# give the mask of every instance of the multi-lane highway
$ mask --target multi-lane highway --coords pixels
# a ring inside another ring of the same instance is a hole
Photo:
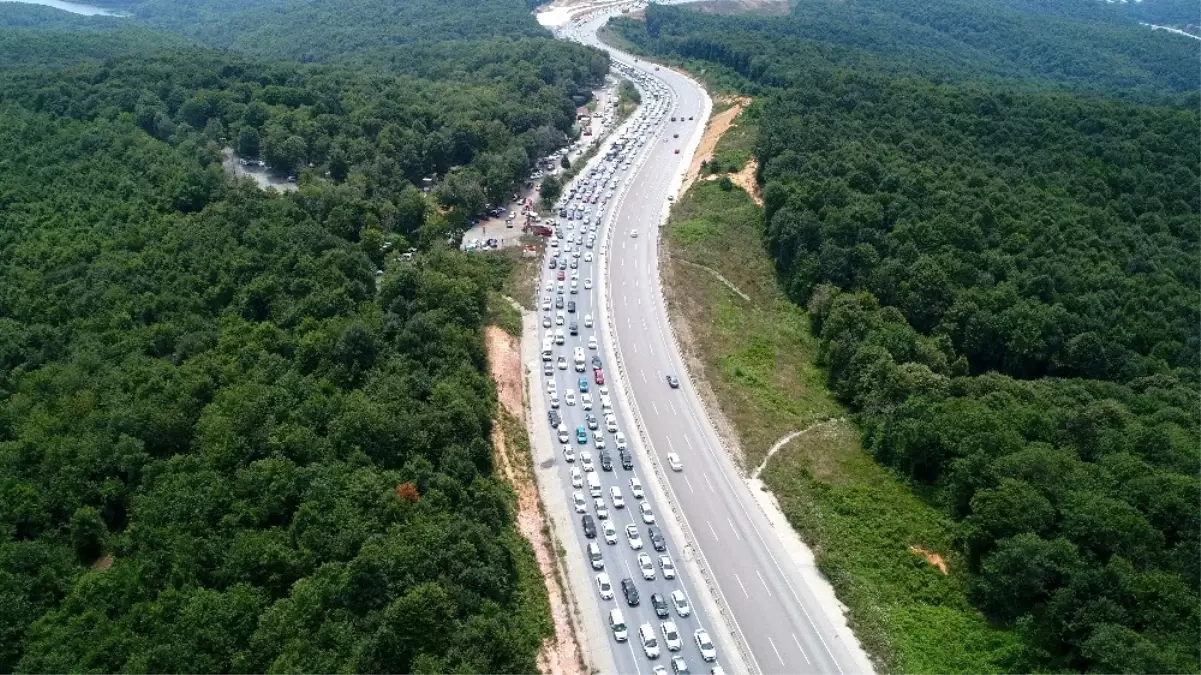
[[[658,628],[660,620],[648,605],[649,594],[683,590],[694,612],[685,619],[672,614],[686,643],[681,653],[694,672],[701,672],[700,651],[690,641],[694,628],[705,627],[717,643],[719,662],[733,649],[747,658],[738,665],[762,673],[862,673],[872,669],[827,598],[823,600],[799,570],[721,445],[682,364],[672,336],[659,284],[658,229],[710,110],[704,90],[687,77],[601,45],[595,33],[608,16],[596,13],[560,28],[558,35],[609,50],[616,66],[632,78],[643,92],[643,105],[627,138],[635,138],[616,162],[600,163],[596,176],[584,170],[582,192],[564,202],[572,208],[591,208],[587,223],[559,218],[567,244],[580,253],[578,293],[570,294],[570,271],[566,272],[564,298],[576,301],[576,313],[566,313],[564,322],[580,321],[580,334],[554,347],[548,379],[554,381],[570,448],[598,453],[590,429],[585,444],[577,444],[575,428],[586,423],[573,361],[575,347],[584,349],[594,405],[604,431],[591,364],[593,356],[602,357],[617,427],[634,450],[635,470],[602,472],[604,499],[615,484],[623,491],[628,507],[620,511],[609,505],[610,519],[619,524],[617,544],[606,545],[602,536],[589,540],[577,526],[579,549],[598,541],[615,590],[614,599],[600,602],[605,612],[620,606],[630,631],[628,644],[612,643],[618,673],[644,673],[669,662],[666,649],[656,663],[642,655],[636,627],[645,621]],[[645,494],[666,539],[668,553],[696,561],[673,580],[643,581],[622,529],[631,522],[640,529],[647,553],[657,560],[627,485],[631,475],[663,484],[667,503],[657,503],[650,488]],[[624,576],[633,579],[642,597],[640,607],[627,607],[618,584]],[[553,335],[558,268],[544,272]],[[586,205],[581,198],[608,169],[601,191],[602,205]],[[575,492],[570,480],[573,463],[560,461],[564,490]],[[708,616],[700,596],[714,598],[722,616]],[[679,456],[682,471],[668,468],[668,453]],[[595,517],[595,508],[584,483],[587,512]],[[551,253],[557,264],[564,258],[562,245]],[[568,389],[577,400],[575,406],[564,405]],[[586,245],[594,227],[597,239],[591,248]],[[678,377],[678,388],[668,385],[668,375]],[[617,462],[611,435],[604,437]],[[558,369],[558,356],[566,358],[566,370]],[[591,316],[593,327],[584,328],[583,316]],[[596,338],[596,349],[589,349],[589,337]]]

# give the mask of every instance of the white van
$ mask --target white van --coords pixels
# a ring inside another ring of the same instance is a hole
[[[588,411],[592,410],[593,406],[593,401],[592,397],[590,393],[585,392],[580,395],[580,400],[583,410]]]
[[[627,629],[622,615],[620,609],[612,609],[609,615],[609,622],[615,638],[619,642],[625,642],[628,638]]]
[[[578,372],[584,372],[585,368],[585,354],[584,349],[580,347],[576,347],[574,351],[574,356],[575,370]]]
[[[600,548],[596,542],[590,542],[587,547],[587,552],[591,565],[594,570],[598,570],[603,569],[604,563]]]
[[[590,495],[595,498],[602,496],[602,488],[600,478],[596,472],[589,472],[587,475]]]
[[[548,336],[543,342],[541,352],[543,362],[550,362],[553,358],[553,339]]]
[[[643,623],[639,628],[639,639],[645,654],[650,659],[657,659],[659,656],[659,648],[657,642],[657,637],[653,628],[650,623]]]

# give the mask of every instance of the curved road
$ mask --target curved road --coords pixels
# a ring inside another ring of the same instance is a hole
[[[607,228],[601,229],[610,248],[599,260],[608,272],[600,277],[606,285],[608,322],[597,322],[601,340],[618,359],[626,387],[614,387],[641,428],[645,454],[660,464],[658,472],[682,518],[686,542],[699,550],[698,560],[744,655],[749,652],[748,668],[761,673],[860,673],[872,670],[861,649],[853,641],[837,608],[821,600],[798,569],[721,444],[690,381],[672,337],[660,287],[657,232],[695,148],[710,106],[707,95],[693,80],[666,68],[657,68],[598,42],[596,31],[612,13],[612,9],[564,26],[558,34],[609,51],[615,64],[634,69],[667,85],[670,114],[682,120],[655,128],[630,181],[624,181],[607,214]],[[685,467],[682,472],[663,471],[669,451],[679,454]],[[668,388],[665,375],[677,374],[681,388]]]

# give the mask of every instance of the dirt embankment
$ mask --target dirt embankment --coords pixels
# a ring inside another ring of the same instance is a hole
[[[518,530],[532,545],[538,565],[546,582],[552,621],[555,627],[555,635],[544,642],[537,661],[540,673],[584,675],[581,668],[581,650],[559,580],[556,574],[552,547],[534,479],[528,440],[525,435],[524,370],[521,361],[520,342],[497,326],[487,326],[485,332],[490,372],[496,383],[501,418],[494,423],[492,440],[497,466],[513,487],[516,494],[516,522]],[[504,417],[514,420],[513,424],[504,424]]]
[[[681,191],[681,196],[697,180],[700,174],[702,164],[712,158],[719,140],[733,125],[737,116],[752,100],[746,97],[720,96],[714,99],[716,104],[729,104],[730,107],[718,113],[712,114],[684,179]]]

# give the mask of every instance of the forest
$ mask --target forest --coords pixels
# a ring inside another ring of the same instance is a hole
[[[653,5],[645,23],[620,22],[620,34],[644,50],[706,71],[714,81],[763,98],[755,151],[765,203],[765,246],[776,263],[780,283],[794,302],[807,306],[830,387],[855,413],[868,451],[952,517],[973,603],[992,620],[1015,629],[1026,644],[1012,671],[1195,672],[1200,671],[1201,581],[1201,419],[1198,415],[1201,338],[1201,254],[1196,43],[1122,25],[1113,17],[1040,16],[1007,46],[981,31],[971,60],[953,54],[902,56],[924,44],[898,29],[887,60],[872,46],[875,23],[796,14],[782,19],[708,16]],[[1121,74],[1072,74],[1055,65],[1061,59],[1122,59],[1131,67]],[[1128,35],[1130,40],[1070,53],[1074,41],[1093,30]],[[1020,14],[1023,3],[999,3],[953,29],[1011,10]],[[1162,64],[1135,57],[1159,49],[1147,40],[1164,43]],[[812,21],[832,21],[828,37],[814,40]],[[890,11],[917,17],[926,11],[902,1]],[[1046,44],[1047,51],[1010,52],[1020,44]],[[1078,31],[1055,32],[1061,21],[1077,25]],[[1179,48],[1189,54],[1184,60],[1165,58]]]
[[[487,201],[506,195],[540,154],[566,141],[575,104],[608,69],[604,53],[556,42],[537,27],[524,2],[479,1],[496,22],[441,48],[455,6],[409,29],[431,38],[422,49],[445,49],[440,64],[388,63],[384,46],[325,44],[320,65],[279,60],[307,55],[220,52],[192,37],[136,21],[87,23],[38,8],[0,9],[0,355],[0,672],[533,672],[540,643],[551,631],[544,584],[528,545],[513,528],[512,491],[493,471],[490,435],[495,403],[482,337],[488,296],[501,282],[488,262],[450,250],[456,228]],[[225,145],[298,176],[298,190],[281,194],[227,178],[222,166]],[[179,11],[220,12],[214,2],[178,5]],[[419,185],[433,173],[440,183],[427,195]]]
[[[851,4],[829,0],[801,0],[791,15],[784,17],[704,15],[681,8],[661,5],[648,9],[645,23],[625,20],[615,24],[626,38],[645,49],[720,64],[739,76],[738,88],[755,95],[768,91],[762,88],[817,84],[796,64],[817,62],[834,69],[851,68],[940,81],[955,80],[1022,82],[1024,87],[1037,85],[1068,86],[1116,98],[1161,99],[1172,94],[1196,92],[1201,86],[1201,75],[1195,67],[1199,42],[1184,37],[1164,35],[1141,27],[1104,3],[1040,3],[1027,0],[981,3],[964,0],[900,1],[868,0]]]

